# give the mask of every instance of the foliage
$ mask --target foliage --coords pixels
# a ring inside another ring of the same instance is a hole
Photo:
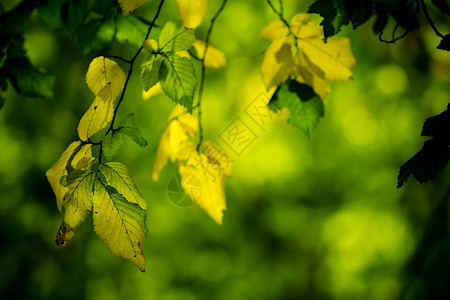
[[[176,1],[181,26],[170,20],[164,24],[156,25],[165,0],[160,1],[152,21],[134,14],[135,10],[144,5],[157,5],[140,0],[98,1],[94,2],[55,0],[22,4],[2,14],[0,54],[0,88],[5,91],[9,82],[21,95],[50,99],[54,97],[54,76],[32,65],[23,51],[25,27],[35,9],[42,23],[54,30],[63,28],[78,38],[81,54],[87,55],[105,48],[114,40],[123,44],[128,43],[137,49],[129,60],[119,56],[100,55],[92,60],[86,74],[86,82],[95,97],[91,105],[82,117],[77,128],[79,140],[72,142],[46,174],[57,200],[57,206],[63,217],[56,239],[57,245],[63,245],[73,238],[75,230],[92,210],[95,231],[112,253],[134,263],[141,271],[145,271],[146,260],[143,253],[143,246],[147,231],[146,223],[147,205],[125,165],[111,160],[118,156],[123,148],[125,134],[142,148],[148,144],[136,124],[134,114],[127,114],[115,129],[115,121],[138,57],[144,53],[140,68],[140,81],[145,92],[161,91],[177,105],[169,118],[167,127],[161,137],[151,177],[156,181],[169,160],[177,165],[183,190],[217,223],[223,225],[223,213],[226,208],[225,191],[225,177],[231,177],[232,159],[212,142],[203,140],[202,98],[206,67],[218,68],[226,65],[225,55],[208,43],[214,23],[225,8],[225,0],[212,18],[203,42],[195,31],[203,22],[208,12],[208,1]],[[356,61],[348,38],[333,37],[346,25],[352,24],[353,30],[366,23],[372,16],[376,17],[373,30],[382,42],[395,42],[420,26],[417,16],[421,11],[441,41],[437,48],[449,51],[448,35],[440,34],[431,19],[424,1],[317,0],[309,8],[308,13],[319,14],[322,18],[321,27],[315,24],[307,13],[295,14],[290,23],[286,21],[281,0],[279,10],[268,0],[268,4],[279,18],[263,28],[260,37],[270,41],[261,63],[260,70],[266,89],[271,95],[268,106],[273,112],[287,108],[290,114],[289,123],[301,129],[310,139],[319,121],[324,115],[324,102],[331,92],[330,82],[351,80]],[[434,178],[446,165],[450,156],[448,133],[448,110],[425,121],[422,135],[431,136],[420,151],[401,167],[397,182],[400,188],[411,174],[421,183]],[[448,16],[450,12],[448,2],[436,0],[431,3]],[[391,40],[387,41],[382,38],[390,19],[395,22]],[[397,37],[396,32],[399,27],[405,32]],[[118,63],[129,66],[126,73]],[[4,103],[0,95],[0,107]],[[196,109],[198,117],[192,115]]]

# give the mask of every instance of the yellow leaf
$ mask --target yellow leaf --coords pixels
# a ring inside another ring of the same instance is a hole
[[[208,44],[208,49],[207,49],[205,58],[204,63],[206,67],[218,68],[226,66],[226,58],[223,52],[209,45]],[[206,44],[203,41],[196,39],[193,44],[193,46],[195,49],[197,53],[197,55],[199,59],[203,59],[203,56]]]
[[[297,82],[304,83],[312,87],[316,94],[319,95],[322,100],[325,101],[331,91],[329,82],[323,78],[323,72],[308,59],[303,53],[299,52],[296,57],[296,63],[300,66],[304,66],[298,68],[298,72],[296,78]]]
[[[222,226],[223,212],[226,208],[225,193],[225,176],[231,176],[232,163],[227,155],[211,142],[207,142],[205,146],[205,153],[199,153],[194,149],[185,164],[179,163],[179,172],[181,176],[181,183],[184,190],[205,212],[209,214],[212,219]],[[200,186],[190,184],[194,177],[196,182],[200,182]]]
[[[163,92],[160,82],[159,82],[156,84],[147,91],[143,90],[143,100],[147,101],[148,100],[152,97],[159,94]]]
[[[92,157],[92,144],[86,144],[81,147],[81,148],[74,156],[71,163],[72,168],[76,170],[82,170],[86,168],[86,167],[96,158]]]
[[[93,103],[87,111],[83,116],[80,121],[77,129],[79,137],[82,141],[87,141],[91,136],[105,128],[111,121],[113,117],[114,113],[114,108],[113,99],[111,93],[111,84],[108,84],[101,90],[99,92]]]
[[[292,55],[291,48],[291,44],[292,36],[288,36],[288,37],[276,40],[272,42],[269,46],[266,51],[262,62],[260,72],[261,70],[262,77],[267,90],[274,86],[278,86],[287,80],[291,75],[295,73],[296,69],[295,63]]]
[[[93,211],[94,227],[97,234],[105,244],[112,254],[119,256],[134,263],[143,273],[145,270],[146,260],[143,254],[143,244],[147,233],[146,224],[146,211],[136,204],[129,202],[113,187],[105,184],[98,180],[95,184],[93,200]]]
[[[287,27],[285,23],[280,20],[270,22],[268,25],[265,26],[260,35],[260,39],[261,38],[273,41],[283,38],[287,36],[289,32],[289,28]]]
[[[176,2],[182,25],[187,28],[193,29],[198,27],[202,23],[207,11],[208,7],[209,0],[176,0]]]
[[[300,37],[298,36],[303,36],[301,32],[300,33],[301,28],[305,25],[306,22],[309,17],[309,15],[305,13],[301,13],[294,16],[291,21],[290,28],[290,32],[295,36]]]
[[[125,16],[127,15],[139,7],[147,1],[145,0],[118,0],[123,12],[123,16]]]
[[[110,85],[111,92],[111,96],[114,100],[123,90],[126,77],[121,67],[114,61],[101,56],[96,58],[90,63],[86,77],[86,82],[91,91],[92,91],[96,97],[107,85]]]
[[[169,117],[169,124],[161,137],[152,172],[152,177],[154,181],[158,181],[159,177],[159,174],[167,163],[169,159],[173,162],[177,161],[178,154],[181,148],[182,143],[188,139],[188,136],[196,136],[198,129],[198,122],[196,118],[187,112],[183,106],[177,105]]]
[[[129,202],[138,204],[141,208],[145,210],[147,208],[147,204],[141,195],[136,186],[126,166],[118,162],[108,162],[108,163],[100,165],[99,169],[105,177],[109,185],[114,186],[117,191]]]
[[[73,154],[78,149],[82,142],[76,141],[78,142],[72,142],[68,147],[62,154],[58,161],[46,172],[46,176],[55,194],[57,203],[58,210],[61,212],[62,210],[62,201],[64,196],[69,189],[61,184],[60,180],[63,176],[67,174],[66,166]]]

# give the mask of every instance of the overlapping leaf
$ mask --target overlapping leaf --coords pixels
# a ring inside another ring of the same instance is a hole
[[[114,61],[110,59],[101,56],[96,58],[90,63],[86,77],[86,82],[91,91],[97,96],[107,85],[110,85],[111,91],[111,97],[114,99],[122,92],[126,78],[125,74],[120,66]]]
[[[143,245],[147,232],[145,221],[146,221],[146,211],[136,203],[132,203],[128,201],[113,187],[101,181],[95,181],[93,201],[93,211],[94,227],[97,234],[113,254],[128,260],[135,264],[141,271],[145,271],[146,260],[143,254]]]
[[[190,29],[179,27],[174,23],[170,21],[165,24],[162,30],[159,37],[159,48],[161,52],[175,52],[189,49],[194,41],[195,38],[194,31]]]

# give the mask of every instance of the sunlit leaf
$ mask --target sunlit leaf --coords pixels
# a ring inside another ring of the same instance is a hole
[[[146,36],[148,29],[148,25],[141,20],[137,17],[133,15],[128,15],[124,17],[118,14],[115,19],[116,31],[115,37],[119,42],[123,43],[127,42],[137,47],[141,46]]]
[[[193,30],[178,27],[174,22],[168,21],[165,25],[161,31],[159,38],[159,47],[160,51],[165,52],[175,52],[189,49],[194,41],[195,37]]]
[[[226,58],[223,52],[215,48],[210,45],[208,45],[208,49],[207,49],[204,61],[205,66],[207,67],[218,68],[226,66]],[[206,44],[203,41],[196,39],[193,44],[194,49],[196,50],[197,56],[199,59],[203,59],[203,56]]]
[[[103,138],[102,142],[103,152],[106,158],[109,160],[113,159],[116,156],[121,152],[123,145],[123,137],[121,133],[115,130],[110,132]]]
[[[288,108],[291,116],[287,122],[301,129],[310,137],[317,124],[319,120],[324,114],[324,110],[323,103],[320,99],[309,86],[297,82],[293,80],[290,80],[279,87],[272,97],[269,103],[269,108],[275,111],[279,111],[284,107]]]
[[[197,83],[197,79],[194,68],[190,59],[176,55],[178,54],[168,54],[162,62],[159,72],[159,76],[162,88],[166,95],[170,97],[173,101],[186,107],[190,113],[192,112],[192,108],[195,91]]]
[[[114,61],[110,59],[101,56],[92,60],[89,66],[86,76],[86,82],[91,91],[97,96],[101,90],[105,88],[105,87],[110,84],[111,96],[114,99],[122,92],[126,78],[125,74],[120,66]]]
[[[135,143],[142,147],[144,147],[147,145],[147,141],[145,140],[135,122],[135,119],[134,114],[127,114],[121,121],[119,125],[119,127],[116,131],[131,138]]]
[[[94,227],[97,234],[102,240],[110,251],[114,254],[132,262],[143,272],[145,271],[146,260],[143,254],[143,245],[147,232],[146,223],[146,211],[136,204],[128,201],[113,187],[98,180],[95,185],[93,200],[93,211]]]
[[[142,85],[145,91],[147,91],[151,88],[157,83],[159,82],[159,72],[162,61],[161,55],[156,55],[152,54],[145,57],[142,62],[141,67],[141,72],[140,77]]]
[[[143,100],[147,101],[148,100],[152,97],[159,94],[163,93],[163,91],[160,82],[159,82],[147,91],[143,90],[142,97],[143,95]]]
[[[280,20],[275,20],[266,25],[262,31],[260,35],[260,39],[261,38],[273,41],[283,38],[287,36],[289,32],[289,28],[288,27],[285,23]]]
[[[183,26],[187,28],[196,28],[202,23],[208,9],[209,0],[176,0],[177,6],[181,21]]]
[[[145,0],[118,0],[123,12],[123,16],[125,16],[127,15],[139,7],[147,1]]]
[[[105,128],[111,121],[113,117],[114,113],[114,106],[113,99],[111,95],[111,87],[109,83],[100,91],[92,104],[87,111],[83,116],[80,121],[77,129],[79,137],[82,141],[87,141],[91,136]]]
[[[225,176],[231,176],[231,171],[232,163],[228,156],[212,143],[208,143],[207,146],[210,149],[205,154],[197,152],[193,147],[193,151],[185,163],[179,163],[179,171],[182,180],[181,183],[184,190],[200,207],[206,211],[214,221],[221,225],[223,221],[223,212],[226,208],[225,191]],[[200,182],[200,186],[192,183],[194,179]]]

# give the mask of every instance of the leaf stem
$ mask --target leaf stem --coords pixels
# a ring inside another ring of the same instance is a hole
[[[272,10],[286,26],[290,27],[289,24],[285,18],[284,19],[283,12],[283,7],[282,0],[279,0],[280,4],[280,10],[278,11],[275,7],[271,1],[272,0],[267,0],[268,5],[270,6]]]
[[[202,59],[201,60],[202,64],[201,71],[201,78],[199,88],[198,101],[196,107],[198,107],[198,111],[199,139],[197,146],[197,151],[198,151],[203,141],[203,137],[202,116],[202,108],[201,104],[205,78],[205,61],[207,50],[208,49],[210,36],[215,22],[216,20],[224,9],[226,4],[228,0],[223,0],[221,5],[214,16],[212,18],[207,33],[205,40],[205,47],[203,53]]]
[[[121,95],[117,104],[114,110],[113,117],[109,127],[107,131],[104,136],[105,137],[112,131],[119,107],[123,100],[129,82],[133,71],[133,67],[136,60],[139,55],[144,48],[142,43],[141,47],[137,51],[131,60],[126,60],[122,58],[115,56],[109,56],[112,57],[117,58],[130,64],[128,72]],[[166,0],[161,0],[158,6],[157,11],[147,31],[147,33],[143,42],[148,39],[152,29],[153,28],[162,8],[163,4]],[[102,156],[103,150],[103,144],[100,145],[99,159],[100,165],[101,163]]]
[[[437,36],[443,38],[444,38],[444,35],[440,33],[434,24],[428,12],[428,10],[424,1],[422,0],[420,0],[421,5],[425,16],[428,22],[434,31]]]

